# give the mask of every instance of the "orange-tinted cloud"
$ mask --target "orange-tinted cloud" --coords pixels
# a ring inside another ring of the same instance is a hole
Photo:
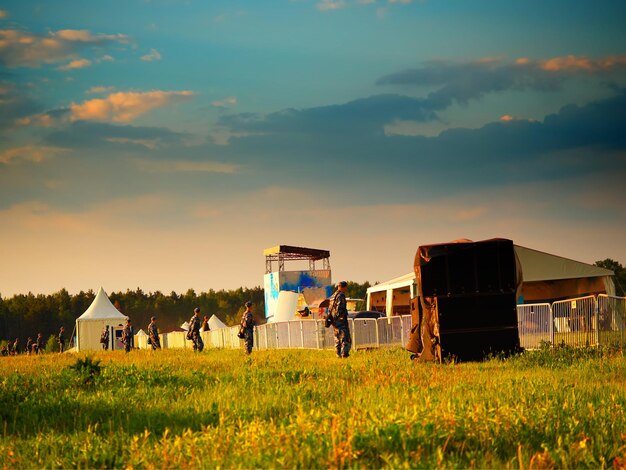
[[[603,71],[609,71],[615,68],[626,65],[626,55],[616,56],[609,56],[595,60],[584,56],[567,55],[534,62],[542,69],[550,72],[571,71],[586,71],[590,72]],[[517,64],[527,64],[532,62],[528,59],[522,58],[516,61]]]
[[[68,150],[56,147],[38,146],[24,146],[22,147],[10,148],[0,153],[0,164],[11,164],[18,160],[22,160],[39,163],[50,157]]]
[[[91,45],[101,45],[109,42],[128,43],[130,38],[121,34],[110,35],[102,34],[93,34],[86,30],[63,30],[43,35],[12,29],[1,29],[0,34],[0,59],[7,67],[37,67],[43,64],[55,63],[72,59],[78,50]]]
[[[73,60],[67,64],[59,67],[57,69],[61,71],[67,71],[89,67],[91,65],[91,61],[87,59],[75,59],[77,60]]]
[[[147,92],[122,92],[112,93],[107,98],[87,100],[81,103],[72,103],[70,106],[71,120],[80,120],[109,121],[118,122],[128,122],[133,120],[149,111],[185,101],[191,98],[195,94],[189,90],[177,91],[169,91],[155,90]]]

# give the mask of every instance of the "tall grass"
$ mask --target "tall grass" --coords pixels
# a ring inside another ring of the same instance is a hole
[[[3,358],[0,362],[0,465],[7,468],[36,467],[129,467],[168,468],[225,467],[229,468],[276,467],[320,468],[325,467],[488,467],[540,468],[561,467],[603,468],[626,463],[626,359],[618,352],[556,349],[479,363],[436,365],[410,362],[404,350],[385,350],[355,353],[349,360],[337,360],[330,351],[282,350],[256,352],[248,358],[239,351],[213,350],[199,354],[177,350],[95,353],[92,363],[99,360],[100,372],[87,381],[81,368],[70,368],[81,356],[69,354]]]

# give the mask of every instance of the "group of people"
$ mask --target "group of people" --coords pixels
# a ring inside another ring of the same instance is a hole
[[[336,353],[339,358],[348,358],[351,346],[351,338],[348,323],[348,316],[346,298],[347,282],[342,281],[337,284],[337,289],[330,298],[328,313],[326,319],[326,326],[333,326],[334,332]],[[253,302],[247,301],[240,323],[239,337],[244,340],[244,351],[249,355],[252,351],[254,344],[254,328],[256,324],[253,313]],[[203,321],[200,320],[200,308],[196,307],[190,320],[186,339],[193,341],[193,351],[201,352],[205,347],[200,332],[210,330],[208,319],[205,315]],[[160,338],[156,321],[156,317],[152,316],[148,328],[148,343],[154,350],[161,349]],[[130,352],[134,341],[134,331],[131,320],[127,319],[122,331],[121,339],[126,352]],[[31,354],[36,354],[42,351],[45,347],[42,336],[40,332],[34,342],[30,336],[26,345],[26,353]],[[8,341],[6,346],[3,346],[0,352],[1,356],[15,355],[20,353],[18,337],[14,342]],[[108,350],[110,343],[110,335],[109,328],[105,326],[102,333],[100,341],[104,350]],[[61,327],[58,336],[59,350],[63,353],[65,346],[65,336],[64,327]]]
[[[44,339],[41,333],[38,333],[36,338],[28,337],[25,348],[22,352],[18,337],[13,341],[7,339],[7,344],[2,346],[0,349],[0,356],[14,356],[23,353],[30,355],[42,353],[45,350],[46,346]],[[59,333],[57,337],[59,345],[59,351],[63,352],[65,348],[65,332],[64,327],[60,327]]]

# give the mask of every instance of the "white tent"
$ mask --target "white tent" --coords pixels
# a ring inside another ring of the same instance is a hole
[[[90,350],[97,350],[101,349],[100,338],[104,327],[108,328],[122,326],[127,317],[121,313],[113,306],[103,288],[101,287],[92,303],[89,307],[76,321],[76,330],[77,334],[76,343],[76,347],[77,351]],[[114,334],[110,333],[110,341],[112,341]]]
[[[220,320],[216,315],[212,315],[209,319],[208,322],[210,330],[215,330],[223,328],[227,328],[227,325]]]

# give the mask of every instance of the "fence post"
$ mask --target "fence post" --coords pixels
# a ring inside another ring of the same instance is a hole
[[[301,340],[301,348],[305,349],[304,348],[304,334],[302,320],[299,321],[300,326]]]
[[[315,323],[315,332],[316,342],[316,346],[319,351],[320,348],[320,336],[319,321],[317,320],[313,320]]]
[[[287,321],[288,339],[288,348],[291,348],[291,322],[289,321]]]
[[[596,347],[600,347],[599,334],[599,328],[600,324],[599,319],[599,310],[598,301],[596,296],[595,295],[593,299],[594,305],[595,326],[596,340]],[[593,328],[593,317],[591,323]]]
[[[379,319],[375,319],[376,329],[376,343],[377,349],[380,349],[379,330]],[[391,318],[390,316],[389,318]]]
[[[550,326],[551,344],[554,349],[555,345],[555,336],[554,327],[555,321],[554,314],[552,306],[552,304],[551,303],[549,307],[550,317]]]

